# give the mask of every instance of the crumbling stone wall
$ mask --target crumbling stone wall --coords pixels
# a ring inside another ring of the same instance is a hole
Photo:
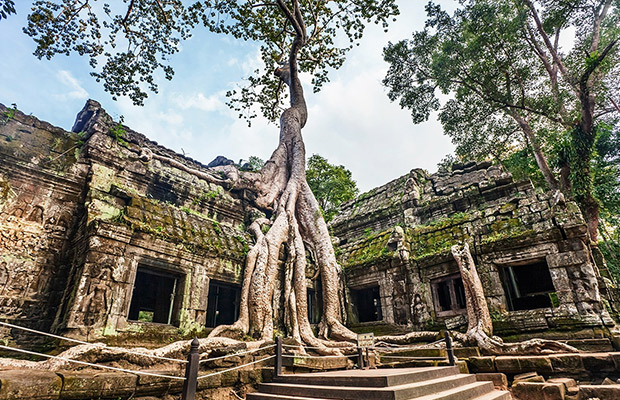
[[[593,259],[585,223],[575,203],[554,198],[553,194],[536,191],[530,182],[515,182],[510,174],[486,162],[455,165],[452,171],[430,175],[421,170],[416,170],[343,205],[342,211],[333,221],[331,226],[338,239],[340,260],[346,271],[347,285],[350,290],[376,285],[380,287],[383,322],[409,325],[421,329],[463,326],[466,322],[465,309],[444,311],[438,303],[438,287],[447,290],[448,284],[442,285],[438,282],[458,279],[458,268],[450,253],[450,247],[460,241],[468,241],[476,262],[497,332],[510,333],[553,328],[573,328],[613,323],[600,295],[607,271],[601,271]],[[510,311],[507,288],[510,284],[502,274],[510,268],[518,268],[525,265],[548,270],[553,286],[549,294],[551,304],[547,307]],[[355,305],[349,302],[351,321],[356,322]],[[456,297],[451,289],[452,302]]]
[[[0,114],[3,118],[0,124],[0,313],[7,321],[16,321],[36,329],[48,330],[52,323],[63,292],[68,282],[68,267],[71,262],[68,250],[76,228],[75,215],[82,211],[84,192],[83,183],[89,168],[81,156],[84,145],[83,139],[80,135],[62,130],[29,116],[8,109],[0,104]],[[3,336],[10,333],[0,327]],[[21,332],[12,332],[17,336]]]
[[[79,337],[98,337],[104,334],[147,331],[145,324],[127,320],[139,265],[178,277],[171,326],[159,328],[187,332],[204,328],[210,279],[240,284],[243,262],[251,239],[245,232],[245,193],[232,193],[198,178],[173,165],[156,160],[146,162],[139,159],[140,151],[146,148],[187,167],[211,173],[205,166],[162,147],[112,120],[96,102],[90,101],[78,116],[73,132],[68,132],[17,112],[0,127],[0,189],[0,312],[5,318],[43,330],[56,330]],[[9,111],[1,105],[0,114]]]

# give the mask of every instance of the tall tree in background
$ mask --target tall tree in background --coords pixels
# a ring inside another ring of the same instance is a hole
[[[249,190],[255,193],[255,207],[269,217],[258,218],[249,226],[257,241],[247,254],[241,295],[240,316],[234,325],[217,327],[210,335],[242,336],[248,334],[259,339],[273,339],[274,327],[281,327],[299,343],[305,342],[329,352],[325,345],[331,343],[316,338],[310,326],[307,315],[306,254],[312,254],[321,277],[323,292],[323,312],[319,327],[319,337],[350,341],[356,336],[342,325],[339,284],[340,268],[336,261],[328,230],[317,202],[306,181],[306,155],[301,131],[308,118],[306,103],[300,79],[300,72],[310,73],[315,91],[327,81],[327,70],[341,66],[348,50],[362,36],[366,22],[377,22],[386,27],[388,19],[399,13],[393,0],[338,0],[328,1],[276,0],[272,2],[206,0],[186,6],[181,1],[125,0],[119,9],[113,10],[111,5],[103,5],[104,15],[101,22],[90,0],[60,0],[56,1],[35,1],[26,31],[37,43],[36,56],[45,57],[73,52],[90,57],[94,75],[112,95],[127,95],[140,105],[146,97],[144,86],[153,91],[158,89],[153,75],[160,69],[169,80],[174,72],[167,62],[168,57],[177,51],[179,42],[190,36],[192,29],[201,24],[213,32],[231,35],[236,39],[257,42],[264,65],[248,78],[248,87],[230,93],[230,105],[248,120],[256,116],[256,104],[264,115],[280,124],[279,144],[260,172],[240,171],[234,166],[220,167],[220,174],[211,175],[196,171],[201,177],[231,188]],[[284,320],[275,320],[273,300],[280,271],[281,254],[284,254]],[[349,38],[344,47],[339,47],[335,41],[338,34]],[[142,159],[160,156],[147,152]],[[104,61],[103,67],[98,68],[99,61]],[[283,107],[287,99],[290,107]]]
[[[329,221],[334,217],[338,210],[339,205],[344,202],[353,199],[359,192],[356,183],[352,178],[351,171],[347,169],[342,165],[338,166],[331,164],[324,158],[314,153],[308,160],[306,175],[308,183],[318,202],[324,214],[325,219]]]
[[[431,1],[426,8],[428,19],[424,30],[414,33],[412,39],[388,45],[383,53],[390,66],[384,82],[390,89],[389,98],[399,100],[402,107],[411,109],[414,123],[427,120],[431,112],[441,109],[440,116],[445,131],[457,145],[457,154],[476,157],[501,159],[526,145],[534,156],[538,168],[549,188],[562,191],[577,201],[587,221],[591,239],[596,242],[599,216],[599,204],[593,188],[592,159],[600,125],[618,112],[620,67],[618,45],[620,34],[620,4],[612,0],[535,1],[531,0],[471,0],[462,2],[452,16]],[[437,91],[454,96],[441,107]],[[572,44],[567,48],[561,46],[568,40]]]

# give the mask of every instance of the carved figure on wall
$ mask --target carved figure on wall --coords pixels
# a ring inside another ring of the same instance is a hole
[[[39,206],[35,206],[27,218],[27,220],[33,222],[41,224],[43,221],[43,208]]]
[[[108,310],[110,304],[108,298],[111,291],[111,287],[109,283],[112,275],[110,268],[104,268],[95,280],[91,280],[87,294],[84,298],[80,310],[83,313],[84,317],[83,321],[86,326],[93,326],[100,325]]]
[[[421,294],[416,293],[414,296],[412,310],[413,310],[413,314],[412,318],[414,326],[418,329],[422,329],[424,326],[428,317],[428,313],[426,309],[426,306],[422,300]]]
[[[1,263],[0,261],[0,295],[4,294],[5,287],[9,280],[9,273],[8,266],[6,261],[2,261]]]
[[[404,282],[402,281],[395,281],[393,291],[393,305],[394,319],[397,324],[406,324],[408,319],[406,293]]]

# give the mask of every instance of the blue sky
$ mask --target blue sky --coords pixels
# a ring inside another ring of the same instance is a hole
[[[15,102],[20,110],[68,130],[88,98],[97,99],[112,117],[124,116],[125,124],[167,147],[206,163],[221,154],[236,161],[254,155],[267,160],[277,145],[278,127],[263,120],[254,121],[250,128],[225,106],[225,92],[241,83],[250,71],[260,66],[256,48],[250,43],[239,42],[229,37],[214,35],[200,29],[196,30],[192,39],[182,43],[182,51],[171,59],[176,74],[172,81],[159,80],[159,94],[150,94],[143,107],[135,107],[127,97],[114,101],[89,75],[90,70],[86,58],[57,56],[51,60],[39,60],[32,55],[35,46],[31,39],[21,31],[30,7],[30,1],[17,1],[18,14],[0,22],[0,103],[7,105]],[[331,81],[317,95],[306,89],[309,111],[309,120],[303,132],[308,156],[316,153],[326,157],[332,163],[345,165],[351,171],[362,192],[381,185],[418,167],[435,172],[437,162],[453,150],[453,146],[444,134],[434,114],[427,123],[413,125],[408,111],[389,101],[381,82],[388,65],[382,59],[382,49],[387,43],[410,37],[412,32],[423,28],[425,0],[399,0],[401,15],[386,34],[377,26],[369,26],[360,45],[351,51],[343,68],[330,74]],[[449,7],[454,1],[442,1]]]

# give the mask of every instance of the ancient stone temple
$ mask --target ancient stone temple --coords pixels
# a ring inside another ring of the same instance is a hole
[[[510,174],[488,162],[478,163],[454,164],[451,172],[429,174],[419,169],[360,196],[341,207],[341,212],[332,223],[332,232],[337,237],[341,263],[346,269],[350,323],[376,321],[412,326],[418,329],[458,328],[466,326],[465,294],[458,267],[450,252],[450,247],[462,240],[470,244],[494,323],[495,333],[502,334],[613,325],[609,312],[617,309],[608,300],[618,297],[604,263],[596,263],[590,246],[585,223],[576,204],[534,189],[530,182],[515,182]]]
[[[114,121],[93,101],[87,103],[69,132],[0,105],[0,221],[0,318],[9,322],[81,338],[99,338],[125,334],[160,341],[236,321],[244,259],[252,240],[244,228],[256,217],[251,193],[241,190],[227,190],[200,177],[218,177],[217,170],[173,152]],[[535,190],[529,182],[514,182],[511,176],[489,163],[456,165],[454,171],[430,175],[420,169],[371,191],[344,205],[331,225],[344,273],[348,324],[384,323],[415,329],[457,328],[465,324],[465,298],[457,267],[448,250],[460,239],[470,243],[499,334],[532,330],[575,329],[613,324],[609,313],[615,313],[615,290],[603,264],[594,260],[582,216],[575,204]],[[320,283],[309,270],[309,320],[316,323],[320,317]],[[24,333],[4,328],[0,331],[19,345],[32,339]]]

